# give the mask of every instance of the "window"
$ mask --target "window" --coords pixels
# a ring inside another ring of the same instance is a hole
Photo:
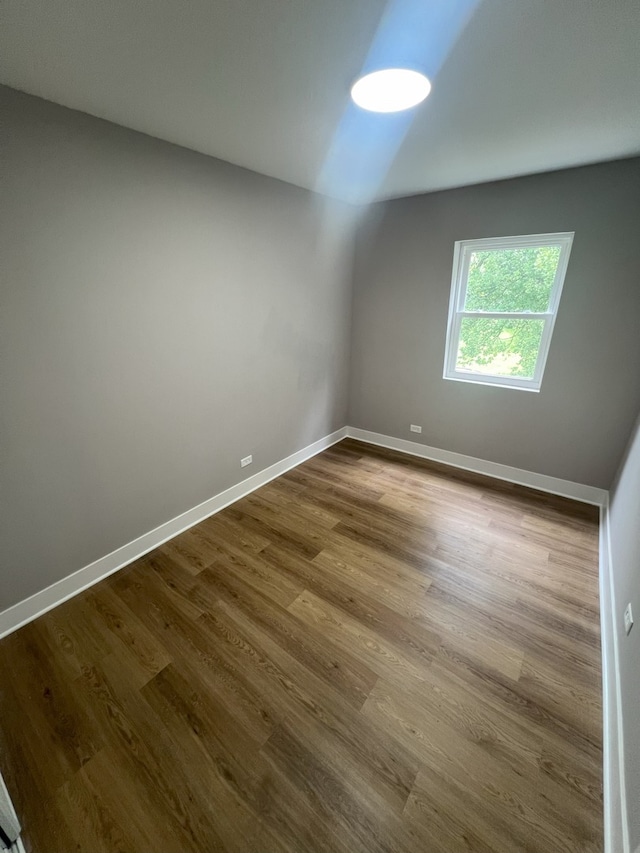
[[[485,384],[539,391],[572,244],[573,232],[462,241],[455,243],[452,284],[445,357],[444,378]]]

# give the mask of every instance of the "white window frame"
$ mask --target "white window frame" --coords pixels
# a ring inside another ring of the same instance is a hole
[[[575,232],[554,233],[457,241],[454,248],[453,269],[446,342],[443,378],[451,380],[538,392],[540,389]],[[525,312],[464,311],[470,260],[473,252],[490,250],[547,247],[556,246],[561,249],[547,312],[541,313]],[[544,320],[544,325],[533,378],[500,376],[492,374],[456,370],[461,324],[463,317],[479,317],[505,319]]]

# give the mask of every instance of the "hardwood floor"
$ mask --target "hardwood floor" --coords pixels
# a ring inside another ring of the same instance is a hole
[[[2,769],[24,827],[26,848],[41,853],[76,851],[286,853],[318,851],[424,853],[594,853],[602,850],[601,689],[598,605],[598,526],[596,509],[346,440],[192,529],[0,642]]]

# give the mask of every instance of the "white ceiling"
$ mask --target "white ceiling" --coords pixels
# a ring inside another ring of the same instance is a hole
[[[319,182],[347,104],[349,86],[363,66],[387,4],[382,0],[19,0],[2,0],[0,7],[0,80],[7,85],[310,189],[321,189],[357,200],[348,180],[328,185]],[[433,82],[432,95],[420,106],[386,175],[382,166],[370,181],[368,197],[396,196],[640,154],[640,2],[636,0],[483,0],[453,47]],[[439,8],[456,0],[393,0],[402,9],[402,3]],[[369,143],[376,133],[368,123]]]

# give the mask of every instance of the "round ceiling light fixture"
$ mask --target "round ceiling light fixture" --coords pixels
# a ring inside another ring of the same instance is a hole
[[[415,70],[403,68],[389,68],[380,70],[367,74],[356,81],[351,88],[351,96],[356,105],[368,111],[383,113],[391,113],[406,110],[416,106],[426,98],[431,90],[431,83],[425,75]]]

